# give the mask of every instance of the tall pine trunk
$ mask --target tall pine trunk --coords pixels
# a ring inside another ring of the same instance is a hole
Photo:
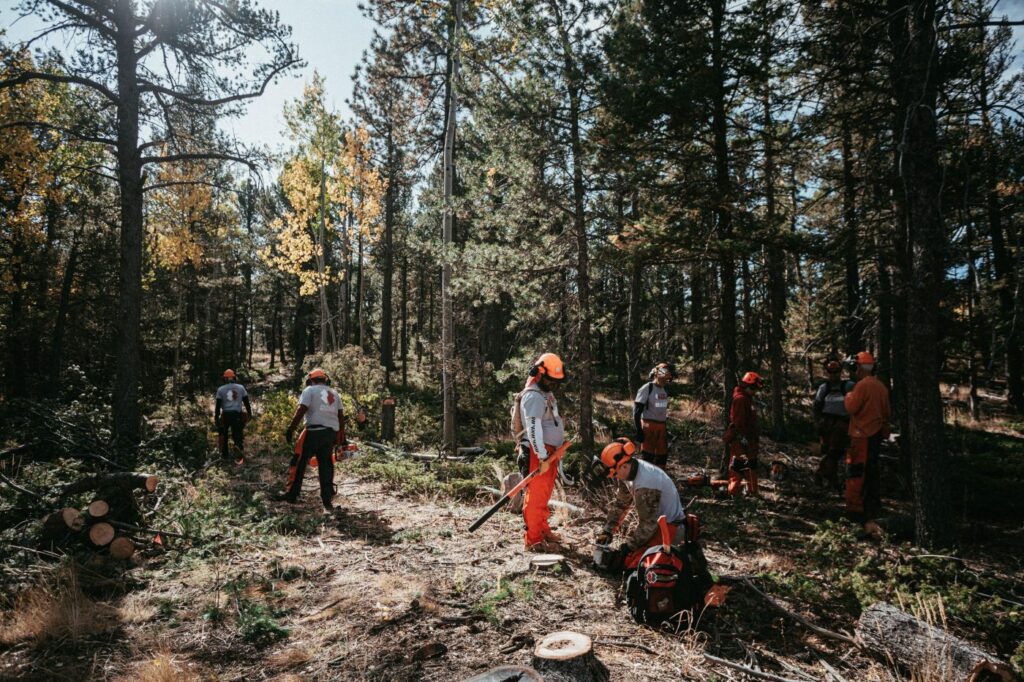
[[[905,117],[900,147],[902,155],[900,168],[906,197],[908,246],[906,378],[908,394],[914,398],[907,403],[915,504],[915,542],[925,548],[951,547],[955,539],[954,526],[950,507],[950,492],[942,402],[939,387],[942,358],[939,342],[940,303],[944,281],[946,235],[941,210],[942,169],[939,163],[939,146],[935,110],[938,86],[938,50],[935,30],[936,0],[916,0],[895,21],[894,57],[895,93]]]
[[[120,199],[120,246],[119,291],[116,326],[116,363],[112,412],[115,444],[120,448],[127,449],[135,446],[140,440],[141,414],[139,398],[139,386],[141,379],[141,318],[143,234],[143,185],[141,156],[139,148],[139,111],[140,93],[138,89],[134,3],[129,0],[119,0],[113,11],[117,31],[116,38],[118,95],[117,112],[117,141],[116,150]]]
[[[457,84],[459,73],[459,43],[462,25],[462,0],[452,0],[453,14],[452,34],[449,41],[450,46],[447,91],[447,103],[443,158],[443,203],[444,209],[442,231],[442,238],[444,246],[444,262],[442,266],[441,296],[442,300],[442,337],[441,350],[443,418],[442,441],[444,453],[454,455],[456,450],[456,407],[454,378],[455,334],[453,297],[451,290],[454,205],[453,191],[455,171],[454,154],[458,105]]]

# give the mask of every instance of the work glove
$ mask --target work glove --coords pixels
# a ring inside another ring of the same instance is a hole
[[[595,539],[596,544],[607,545],[611,542],[612,538],[612,533],[602,532],[597,535]]]
[[[643,430],[641,429],[637,431],[634,439],[638,445],[643,443],[644,437]]]
[[[551,462],[549,458],[544,459],[540,460],[540,474],[545,474],[549,469],[551,465]]]

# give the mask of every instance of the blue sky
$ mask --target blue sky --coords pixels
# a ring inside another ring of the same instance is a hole
[[[276,149],[283,141],[282,107],[286,102],[301,95],[303,82],[311,77],[314,68],[325,76],[331,105],[347,118],[350,113],[345,101],[351,95],[353,71],[370,42],[373,26],[358,10],[357,0],[263,0],[259,5],[279,12],[282,20],[293,28],[293,39],[307,64],[303,70],[282,78],[270,86],[262,97],[251,102],[243,118],[223,122],[222,128],[233,133],[245,144],[266,144]],[[0,29],[7,31],[7,40],[18,41],[34,36],[43,25],[31,16],[20,20],[14,10],[18,3],[14,0],[0,0]]]

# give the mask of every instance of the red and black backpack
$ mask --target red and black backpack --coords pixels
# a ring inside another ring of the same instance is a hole
[[[698,616],[703,606],[704,595],[712,583],[701,548],[697,541],[698,527],[695,515],[687,515],[685,542],[681,545],[671,545],[665,516],[659,519],[663,543],[650,548],[643,554],[637,567],[628,573],[626,579],[626,597],[629,610],[635,621],[642,624],[656,625],[682,612],[690,612],[691,616]]]

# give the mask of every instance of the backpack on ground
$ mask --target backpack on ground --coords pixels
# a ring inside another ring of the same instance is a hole
[[[688,619],[695,620],[701,614],[705,594],[713,583],[701,548],[696,538],[697,532],[691,532],[691,523],[688,518],[686,538],[682,545],[670,545],[666,542],[650,548],[643,554],[637,567],[628,573],[626,580],[626,593],[627,607],[635,621],[642,624],[657,625],[683,612],[689,612]],[[667,524],[662,525],[663,516],[658,522],[662,527],[663,540],[668,539]]]

